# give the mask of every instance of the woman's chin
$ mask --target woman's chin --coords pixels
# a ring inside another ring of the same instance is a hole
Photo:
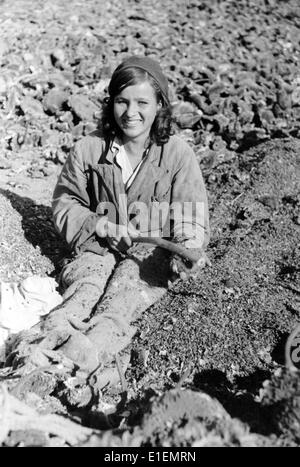
[[[124,135],[128,138],[135,139],[143,135],[144,132],[135,128],[129,128],[127,127],[122,129]]]

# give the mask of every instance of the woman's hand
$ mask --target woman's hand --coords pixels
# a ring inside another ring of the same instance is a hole
[[[175,254],[172,258],[170,262],[170,267],[172,275],[172,279],[174,280],[178,278],[185,280],[191,276],[195,275],[199,270],[207,266],[211,266],[211,263],[205,252],[201,248],[197,247],[197,242],[192,239],[180,242],[182,245],[189,249],[193,250],[198,258],[198,260],[193,264],[185,260],[181,257]]]
[[[185,260],[181,257],[177,255],[174,255],[171,260],[170,265],[171,270],[174,279],[178,278],[185,280],[191,276],[195,275],[199,270],[204,268],[206,265],[211,266],[210,261],[204,252],[199,253],[199,260],[193,264]]]
[[[112,222],[110,222],[106,216],[102,216],[98,221],[96,225],[96,234],[102,238],[106,238],[108,243],[111,248],[117,251],[126,252],[128,248],[132,246],[132,242],[131,237],[139,236],[139,233],[129,222],[128,226],[116,224]]]

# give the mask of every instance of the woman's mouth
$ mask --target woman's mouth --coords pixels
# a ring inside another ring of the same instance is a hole
[[[139,119],[133,119],[131,120],[125,120],[123,121],[123,125],[127,127],[133,127],[137,125],[137,124],[141,122],[141,120]]]

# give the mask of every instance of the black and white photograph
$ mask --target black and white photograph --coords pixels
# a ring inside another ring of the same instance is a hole
[[[300,447],[300,0],[0,0],[0,447],[100,447],[99,462],[111,464],[204,463],[204,447]]]

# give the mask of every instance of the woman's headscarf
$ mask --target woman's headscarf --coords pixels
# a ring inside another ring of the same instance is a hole
[[[144,56],[132,56],[121,63],[115,70],[112,76],[111,81],[115,79],[119,73],[128,68],[134,67],[145,71],[152,77],[159,87],[162,95],[167,103],[169,103],[168,88],[168,82],[158,62],[148,57]]]

